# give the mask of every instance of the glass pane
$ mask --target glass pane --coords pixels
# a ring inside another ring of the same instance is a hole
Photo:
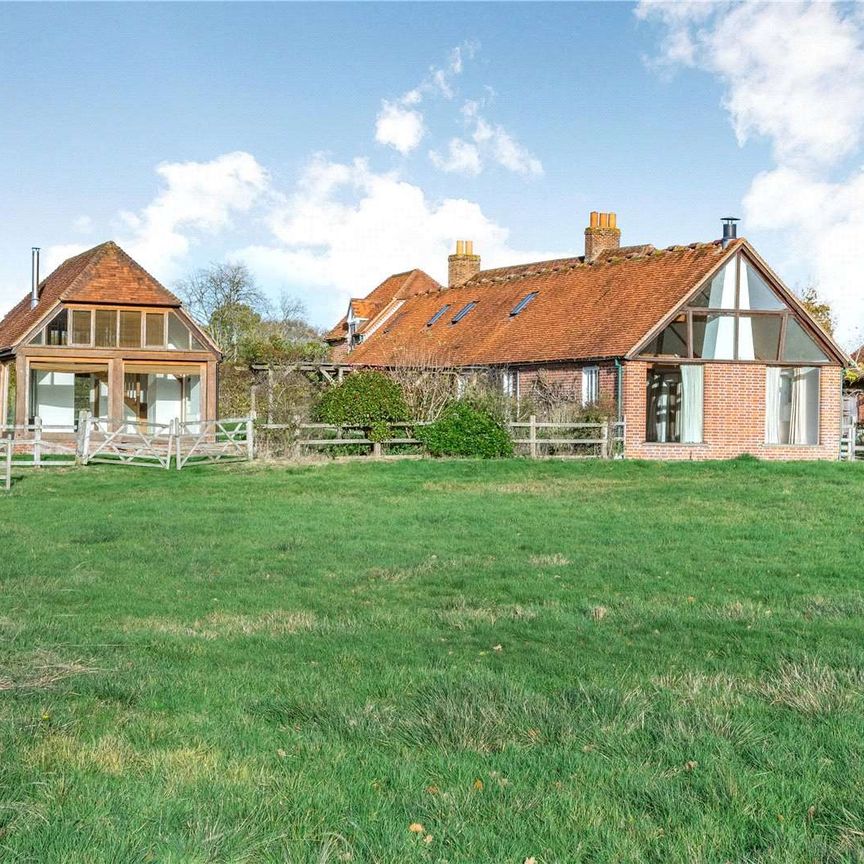
[[[177,376],[168,372],[148,375],[148,392],[150,401],[148,408],[148,419],[151,424],[169,425],[174,419],[180,419],[182,411],[182,376]]]
[[[188,350],[190,334],[186,327],[175,313],[170,313],[168,319],[168,347],[172,349]]]
[[[640,353],[645,356],[656,356],[687,357],[687,322],[686,315],[681,314],[674,321],[660,332]]]
[[[201,351],[206,350],[202,342],[190,331],[191,345],[191,350]]]
[[[147,389],[148,375],[132,373],[124,373],[124,419],[134,421],[146,421],[148,414],[148,393]]]
[[[41,329],[34,335],[29,344],[36,345],[40,345],[44,344],[44,329],[45,328]]]
[[[681,379],[680,370],[650,370],[648,377],[647,408],[646,415],[647,424],[646,433],[646,441],[664,443],[680,441],[679,419],[681,403]]]
[[[787,323],[782,360],[793,362],[828,362],[827,357],[796,319],[789,317]]]
[[[696,307],[714,309],[735,309],[736,273],[736,259],[733,259],[716,274],[708,285],[692,299],[689,305]]]
[[[819,369],[812,367],[788,368],[769,367],[766,371],[766,443],[814,445],[818,443]]]
[[[68,345],[68,313],[65,308],[57,314],[45,328],[45,344],[50,345],[61,346]]]
[[[693,357],[697,358],[723,360],[734,359],[734,346],[735,318],[731,315],[709,314],[693,314]]]
[[[141,347],[141,311],[120,310],[120,347]]]
[[[115,310],[104,310],[100,309],[95,311],[95,345],[98,347],[115,347],[117,342],[117,336],[116,332],[117,322],[117,314]]]
[[[31,372],[31,416],[41,418],[44,427],[51,427],[54,431],[73,430],[75,422],[75,374],[71,372],[44,371],[36,369]]]
[[[738,348],[738,360],[757,360],[765,362],[777,362],[779,353],[779,343],[782,320],[782,316],[750,316],[742,315],[739,319]]]
[[[162,347],[165,343],[165,317],[163,313],[147,313],[145,321],[146,330],[145,339],[146,346],[151,347]]]
[[[741,309],[761,310],[770,311],[787,309],[786,305],[773,291],[758,272],[742,256],[740,272],[739,304]]]
[[[91,328],[92,312],[89,310],[72,310],[72,340],[74,344],[89,345],[91,341]]]
[[[184,392],[184,411],[183,420],[188,423],[194,423],[200,421],[201,417],[201,379],[199,375],[188,375],[183,378]]]
[[[77,425],[80,411],[85,410],[91,413],[94,417],[107,418],[108,372],[104,371],[75,374],[75,420]]]

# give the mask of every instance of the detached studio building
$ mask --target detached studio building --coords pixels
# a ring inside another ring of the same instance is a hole
[[[433,365],[472,374],[480,371],[497,376],[504,391],[517,398],[528,395],[541,373],[586,406],[604,396],[626,423],[624,455],[631,458],[672,459],[731,458],[746,452],[765,459],[838,459],[842,413],[841,380],[848,357],[821,329],[750,244],[736,235],[735,220],[724,220],[723,240],[657,249],[650,245],[622,247],[615,213],[592,213],[585,234],[585,254],[575,257],[483,271],[470,242],[460,240],[449,260],[449,284],[445,288],[420,270],[391,276],[365,298],[352,300],[346,315],[327,336],[338,361],[359,369]]]
[[[0,321],[0,425],[26,425],[38,417],[48,432],[73,432],[81,410],[115,424],[167,424],[176,418],[189,423],[215,418],[217,401],[216,365],[220,357],[217,347],[182,308],[182,302],[111,241],[66,260],[43,281],[39,281],[38,250],[34,249],[32,291]]]

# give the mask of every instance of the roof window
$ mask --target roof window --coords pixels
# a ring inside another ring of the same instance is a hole
[[[477,301],[472,301],[463,306],[459,311],[453,318],[451,322],[453,324],[455,324],[462,320],[477,304]]]
[[[436,323],[447,311],[450,307],[450,304],[445,304],[441,309],[437,311],[433,317],[428,321],[426,326],[430,327]]]
[[[517,316],[539,293],[535,291],[528,294],[520,300],[514,308],[510,311],[510,316],[513,317]]]

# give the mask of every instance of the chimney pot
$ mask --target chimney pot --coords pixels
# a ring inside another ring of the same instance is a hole
[[[733,240],[737,239],[737,222],[741,220],[737,217],[723,217],[722,220],[723,225],[722,246],[725,249]]]
[[[456,244],[456,253],[448,256],[448,288],[461,287],[480,272],[480,256],[473,253],[473,241],[459,240]]]
[[[593,263],[602,253],[620,248],[621,231],[617,226],[617,215],[613,212],[605,212],[591,211],[589,219],[589,227],[585,229],[585,263]]]

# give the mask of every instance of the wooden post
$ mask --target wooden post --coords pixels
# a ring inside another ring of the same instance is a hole
[[[537,439],[536,416],[532,414],[529,418],[529,452],[530,458],[535,459],[537,458]]]
[[[42,422],[41,417],[34,417],[34,433],[33,456],[33,462],[35,467],[41,466],[42,432]]]
[[[609,445],[609,425],[608,422],[602,425],[601,432],[600,453],[601,459],[608,459],[610,450]]]
[[[252,385],[250,389],[250,416],[256,419],[257,415],[257,385]]]
[[[268,367],[267,374],[267,424],[273,424],[273,406],[274,402],[273,385],[274,378],[272,367]]]
[[[76,438],[76,462],[81,462],[84,451],[84,444],[87,427],[89,426],[90,412],[85,409],[79,410],[78,421],[78,426]]]
[[[382,457],[382,444],[378,441],[374,441],[372,446],[372,450],[373,458],[378,459]]]
[[[247,461],[253,461],[254,457],[254,424],[251,417],[246,419],[245,423],[246,431],[247,457]]]
[[[5,441],[5,490],[8,491],[11,489],[11,477],[12,455],[13,445],[12,440],[7,438]]]
[[[181,442],[182,429],[178,424],[175,428],[175,436],[174,440],[175,448],[175,465],[177,471],[181,470],[182,445]]]

